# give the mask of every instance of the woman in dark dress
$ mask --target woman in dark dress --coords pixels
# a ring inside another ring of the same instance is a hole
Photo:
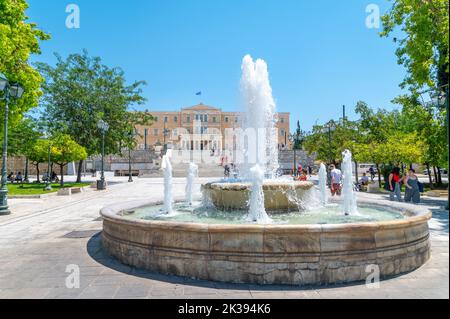
[[[420,194],[418,177],[415,174],[415,170],[411,168],[408,172],[408,175],[404,177],[404,181],[403,181],[406,187],[405,194],[405,202],[411,202],[416,204],[420,203]]]

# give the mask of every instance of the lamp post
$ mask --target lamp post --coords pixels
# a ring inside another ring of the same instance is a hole
[[[331,134],[336,128],[336,124],[332,120],[330,121],[324,125],[324,130],[323,128],[322,133],[326,133],[328,136],[328,144],[329,160],[329,164],[333,164],[334,160],[333,161],[332,146],[332,134]],[[331,170],[327,169],[327,180],[329,187],[331,184],[331,176],[330,171]]]
[[[336,128],[335,122],[331,121],[324,125],[324,126],[326,130],[321,132],[325,133],[325,131],[328,135],[329,156],[329,164],[331,164],[333,163],[332,146],[332,138],[331,134]]]
[[[102,135],[102,142],[101,163],[101,176],[100,180],[97,181],[97,190],[104,190],[106,189],[104,173],[104,167],[105,139],[105,135],[108,130],[109,130],[109,126],[105,121],[101,120],[100,120],[97,125],[98,129],[101,131]]]
[[[132,173],[131,153],[131,144],[132,144],[134,139],[137,134],[136,135],[136,131],[133,130],[128,133],[129,142],[128,149],[128,165],[129,165],[128,169],[129,179],[128,177],[128,182],[133,182]]]
[[[163,139],[163,153],[166,154],[167,150],[166,136],[167,137],[169,133],[169,131],[166,127],[166,123],[164,119]]]
[[[7,182],[7,158],[8,136],[8,124],[9,102],[11,98],[16,99],[20,98],[23,94],[24,90],[18,83],[10,83],[6,77],[0,72],[0,90],[3,94],[3,98],[5,102],[4,121],[3,151],[2,158],[3,159],[2,166],[0,196],[0,215],[7,215],[11,213],[9,209],[7,199],[8,195]]]

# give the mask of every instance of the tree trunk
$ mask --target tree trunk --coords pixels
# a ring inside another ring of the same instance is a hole
[[[40,183],[40,174],[39,167],[39,163],[36,163],[38,164],[34,164],[36,165],[37,177],[37,183]]]
[[[438,184],[438,178],[436,168],[434,165],[433,167],[434,176],[435,180],[434,178],[435,184]]]
[[[357,185],[359,180],[358,173],[358,164],[356,160],[354,161],[355,165],[355,181]]]
[[[64,165],[60,164],[59,163],[60,168],[60,172],[61,176],[60,183],[61,188],[65,187],[64,186]]]
[[[432,178],[431,173],[430,167],[429,163],[426,163],[427,171],[429,179],[430,187],[431,190],[434,189]]]
[[[25,159],[25,166],[24,181],[27,182],[29,181],[29,168],[28,170],[29,166],[29,161],[27,157]]]
[[[381,177],[381,172],[379,166],[379,164],[376,164],[377,172],[378,176],[379,188],[383,187],[382,186]]]
[[[405,164],[401,163],[401,173],[403,177],[404,175],[404,165]]]
[[[78,164],[77,178],[76,182],[79,183],[81,183],[81,175],[83,164],[84,161],[82,160],[80,160]]]
[[[442,179],[441,168],[439,167],[437,167],[437,171],[438,177],[437,184],[440,186],[442,186]]]

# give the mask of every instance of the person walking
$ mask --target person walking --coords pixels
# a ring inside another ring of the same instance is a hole
[[[333,196],[337,195],[340,196],[341,194],[341,186],[342,174],[341,170],[337,169],[334,164],[330,165],[331,185],[331,195]]]
[[[388,185],[390,193],[390,201],[394,201],[396,196],[398,201],[402,201],[401,195],[401,191],[400,182],[401,181],[400,174],[400,168],[395,166],[389,175],[388,180]]]
[[[370,166],[369,171],[371,177],[371,181],[373,182],[375,177],[375,170],[373,166],[374,165]]]
[[[404,183],[406,188],[405,191],[405,202],[411,202],[415,204],[421,203],[420,202],[420,196],[419,181],[414,169],[410,169],[407,173],[409,174],[404,177],[403,182]]]
[[[229,178],[230,176],[230,166],[227,164],[225,164],[224,171],[224,176],[225,178]]]

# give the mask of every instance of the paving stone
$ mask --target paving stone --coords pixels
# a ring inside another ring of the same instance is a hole
[[[255,285],[221,283],[195,280],[174,276],[169,276],[127,266],[102,251],[101,237],[95,234],[101,227],[101,222],[93,222],[99,215],[99,209],[104,206],[124,201],[147,199],[152,200],[160,200],[162,195],[162,179],[136,179],[136,183],[127,183],[125,178],[124,183],[112,185],[103,193],[88,191],[78,197],[59,197],[29,201],[10,199],[10,205],[14,214],[0,217],[0,260],[2,260],[0,276],[0,298],[135,298],[168,299],[228,298],[232,299],[267,298],[299,299],[308,298],[365,298],[369,299],[388,298],[449,298],[449,254],[448,213],[441,210],[435,202],[429,204],[434,211],[434,217],[430,222],[432,257],[426,264],[415,271],[397,277],[382,281],[379,289],[367,289],[364,284],[326,287],[259,286]],[[67,289],[64,282],[67,277],[66,266],[73,263],[80,267],[80,289]],[[184,194],[184,179],[174,180],[174,195],[179,197]],[[79,236],[87,238],[61,238],[72,231]],[[375,198],[380,195],[366,195]]]
[[[82,299],[109,299],[113,298],[120,287],[119,285],[104,285],[102,286],[89,286],[85,288],[77,298]]]
[[[150,294],[151,287],[150,287],[146,285],[123,285],[125,286],[121,286],[117,292],[114,297],[116,299],[129,298],[146,297]]]

